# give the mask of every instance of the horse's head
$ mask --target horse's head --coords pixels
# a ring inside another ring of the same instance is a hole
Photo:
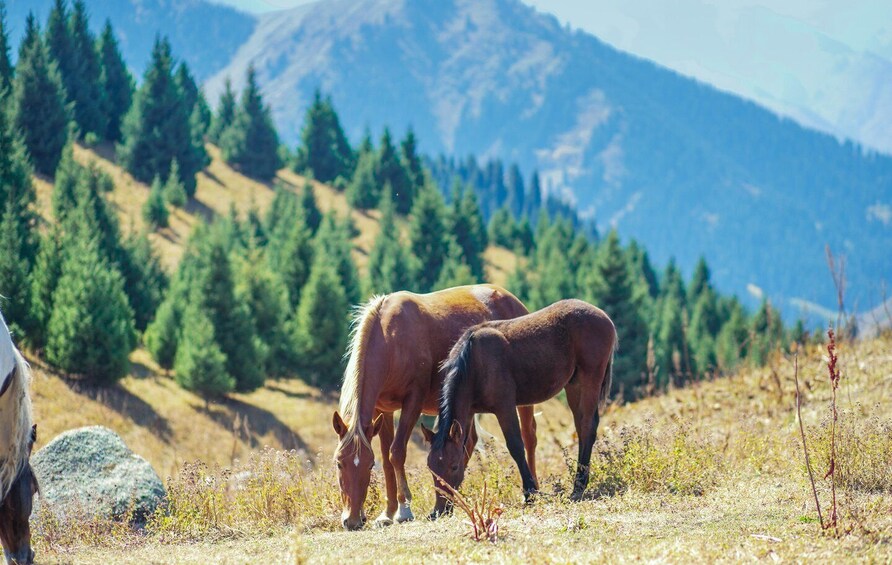
[[[366,521],[366,517],[363,507],[368,491],[373,466],[375,461],[370,441],[380,431],[383,421],[380,415],[363,430],[349,430],[337,410],[333,416],[333,426],[340,439],[335,455],[335,460],[343,505],[342,524],[346,530],[356,530],[362,528]],[[361,438],[360,433],[364,434]]]
[[[7,564],[32,564],[34,559],[34,553],[31,547],[31,535],[29,521],[32,509],[33,495],[39,491],[38,482],[27,459],[5,498],[0,503],[0,535]],[[36,438],[36,424],[32,429],[29,451],[29,456]]]
[[[462,428],[458,421],[454,419],[445,437],[435,437],[435,433],[427,428],[422,424],[422,430],[426,441],[432,445],[428,457],[428,466],[433,476],[436,492],[436,500],[434,509],[430,516],[432,520],[442,514],[451,513],[453,504],[439,491],[444,481],[449,487],[457,490],[463,481],[467,462],[465,439]]]

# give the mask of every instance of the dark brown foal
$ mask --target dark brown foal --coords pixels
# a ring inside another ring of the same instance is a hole
[[[432,473],[456,489],[463,480],[467,461],[463,449],[475,413],[493,413],[498,420],[511,455],[519,469],[526,499],[537,489],[534,476],[524,457],[524,443],[515,407],[542,403],[565,389],[579,440],[578,459],[572,498],[578,501],[588,484],[590,459],[599,421],[599,406],[605,402],[610,388],[613,353],[617,345],[616,330],[611,320],[601,309],[579,300],[563,300],[536,312],[511,320],[483,322],[467,330],[453,348],[443,367],[446,374],[439,414],[440,427],[433,438],[428,463]]]

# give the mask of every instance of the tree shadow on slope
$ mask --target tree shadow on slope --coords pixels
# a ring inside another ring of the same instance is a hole
[[[302,438],[270,411],[242,401],[237,399],[225,398],[219,402],[199,409],[216,423],[234,434],[253,449],[262,447],[261,441],[264,436],[271,434],[283,450],[300,450],[309,452],[309,448]]]
[[[62,378],[62,380],[72,392],[91,399],[111,409],[123,417],[150,431],[162,441],[167,442],[172,438],[172,430],[166,418],[162,417],[150,404],[118,384],[111,386],[96,386],[86,382]]]

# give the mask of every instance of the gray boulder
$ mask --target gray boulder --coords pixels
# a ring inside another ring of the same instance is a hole
[[[148,462],[132,452],[115,432],[103,426],[90,426],[67,431],[59,435],[43,448],[31,457],[31,463],[40,485],[39,504],[46,504],[59,518],[89,516],[117,519],[131,518],[136,523],[143,523],[164,499],[166,494],[162,481]]]

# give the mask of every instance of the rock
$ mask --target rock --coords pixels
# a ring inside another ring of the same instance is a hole
[[[40,485],[39,504],[47,504],[58,518],[89,516],[121,520],[129,517],[136,523],[143,523],[164,499],[166,494],[162,481],[148,462],[132,452],[115,432],[103,426],[90,426],[67,431],[59,435],[43,448],[31,457],[31,463]]]

